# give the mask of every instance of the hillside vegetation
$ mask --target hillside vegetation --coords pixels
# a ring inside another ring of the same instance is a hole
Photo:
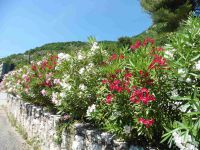
[[[14,54],[4,58],[0,59],[0,63],[4,62],[7,63],[14,63],[17,67],[18,68],[29,63],[33,60],[35,61],[39,60],[44,56],[49,53],[61,53],[59,52],[71,53],[72,51],[83,50],[88,48],[88,44],[85,42],[78,41],[75,41],[71,42],[60,42],[45,44],[45,45],[28,50],[24,53]],[[103,41],[99,43],[104,43],[106,49],[108,49],[112,47],[115,47],[116,43],[117,42],[107,41]]]
[[[18,68],[29,63],[31,62],[29,61],[35,60],[33,61],[39,60],[48,53],[59,53],[61,52],[70,53],[73,51],[88,49],[89,45],[85,42],[77,41],[73,41],[71,42],[62,42],[50,43],[28,50],[24,53],[14,54],[1,59],[0,58],[0,63],[4,62],[9,63],[14,63],[17,67]],[[101,41],[99,42],[104,48],[105,49],[109,51],[115,51],[115,50],[125,46],[129,46],[134,43],[137,40],[143,39],[147,37],[150,37],[155,39],[157,45],[164,45],[167,41],[166,35],[167,37],[170,32],[159,32],[159,27],[160,29],[161,24],[157,24],[159,25],[154,25],[150,27],[150,28],[138,35],[130,37],[122,37],[117,40],[119,41]]]

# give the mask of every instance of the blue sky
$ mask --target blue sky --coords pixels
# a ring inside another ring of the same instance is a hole
[[[116,40],[122,36],[131,36],[136,35],[147,29],[152,23],[150,17],[142,9],[139,3],[139,0],[0,0],[0,57],[4,57],[16,53],[21,53],[25,51],[42,45],[46,43],[68,41],[87,41],[87,37],[91,35],[96,37],[97,40]]]

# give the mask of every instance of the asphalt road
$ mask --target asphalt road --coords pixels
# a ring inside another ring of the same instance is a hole
[[[15,130],[10,124],[8,121],[5,110],[5,106],[2,105],[6,105],[6,94],[0,92],[0,150],[31,150],[30,148],[22,138]]]

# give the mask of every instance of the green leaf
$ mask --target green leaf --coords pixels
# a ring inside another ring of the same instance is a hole
[[[191,59],[191,61],[196,61],[199,57],[200,59],[200,54]]]
[[[169,134],[165,136],[163,140],[162,138],[162,141],[159,143],[163,143],[164,142],[171,137],[171,134]]]

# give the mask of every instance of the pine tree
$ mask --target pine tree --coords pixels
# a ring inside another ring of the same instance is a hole
[[[176,29],[179,25],[182,20],[186,19],[190,11],[194,8],[195,2],[195,0],[140,0],[142,6],[151,16],[153,20],[154,24],[163,23],[163,29],[165,29],[169,31],[172,31]]]

